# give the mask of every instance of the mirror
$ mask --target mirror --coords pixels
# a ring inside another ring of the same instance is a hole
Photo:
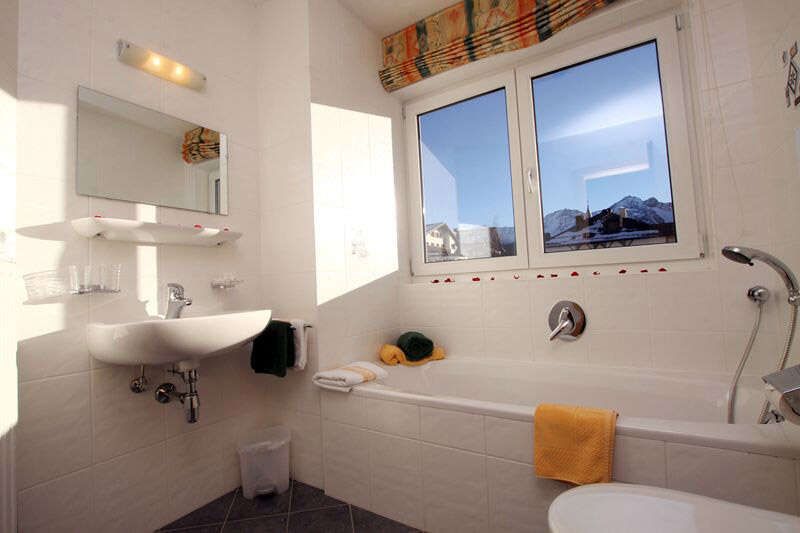
[[[228,215],[228,202],[227,138],[225,134],[83,87],[78,88],[78,105],[77,194]]]

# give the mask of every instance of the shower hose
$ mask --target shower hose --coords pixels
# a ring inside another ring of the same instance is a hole
[[[750,336],[731,383],[729,390],[727,408],[727,423],[732,424],[735,418],[734,414],[736,394],[739,380],[751,352],[759,330],[763,311],[763,302],[759,301],[757,309],[756,318]],[[790,305],[791,313],[785,345],[778,362],[776,372],[784,369],[788,360],[793,342],[797,323],[798,313],[798,308],[794,305]],[[766,424],[769,419],[769,401],[765,400],[757,420],[758,424]]]
[[[757,309],[756,318],[748,341],[742,356],[737,367],[729,389],[727,408],[727,423],[734,424],[734,416],[735,402],[738,383],[755,341],[759,330],[762,316],[763,306],[764,301],[757,301]]]

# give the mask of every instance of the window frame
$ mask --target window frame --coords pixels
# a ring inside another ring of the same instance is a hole
[[[527,229],[523,191],[522,161],[520,147],[516,86],[516,81],[513,71],[504,71],[408,104],[405,109],[405,125],[408,157],[409,201],[411,208],[409,244],[411,249],[412,271],[414,275],[432,275],[446,273],[462,273],[497,270],[528,269]],[[491,92],[505,88],[511,177],[511,187],[517,254],[512,256],[426,263],[422,180],[418,120],[419,115]]]
[[[672,261],[702,258],[702,242],[695,189],[696,181],[690,148],[689,111],[684,93],[685,83],[677,31],[673,15],[664,17],[581,43],[569,49],[522,63],[509,69],[410,102],[403,108],[408,162],[409,240],[412,275],[433,275],[631,263]],[[650,41],[656,41],[677,242],[658,244],[545,253],[540,183],[532,89],[532,78],[631,48]],[[501,88],[505,88],[515,230],[517,256],[426,263],[418,116]]]
[[[533,185],[525,193],[530,264],[530,268],[577,266],[680,260],[700,257],[700,238],[698,228],[693,169],[689,144],[689,131],[683,92],[684,84],[679,52],[678,36],[673,17],[667,17],[582,44],[568,50],[523,65],[515,69],[518,87],[521,150],[524,168]],[[631,48],[655,40],[657,50],[667,144],[667,148],[677,242],[659,244],[545,253],[540,176],[535,127],[535,116],[531,80],[536,77]]]

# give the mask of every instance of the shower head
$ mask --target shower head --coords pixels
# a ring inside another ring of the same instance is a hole
[[[727,246],[722,249],[722,254],[728,259],[739,263],[748,264],[753,267],[752,259],[752,255],[746,253],[743,248],[730,246]]]
[[[748,265],[753,266],[753,261],[759,261],[765,263],[776,271],[783,281],[786,286],[789,293],[789,302],[793,305],[800,305],[800,287],[794,274],[788,266],[774,256],[760,250],[751,248],[735,246],[727,246],[722,249],[722,253],[726,258],[735,262]]]

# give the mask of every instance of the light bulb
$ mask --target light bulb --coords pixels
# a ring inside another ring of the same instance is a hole
[[[151,60],[150,60],[153,66],[158,67],[161,65],[161,58],[155,55],[151,57]]]
[[[174,70],[174,72],[175,76],[179,77],[183,75],[184,71],[184,67],[181,65],[177,65]]]

